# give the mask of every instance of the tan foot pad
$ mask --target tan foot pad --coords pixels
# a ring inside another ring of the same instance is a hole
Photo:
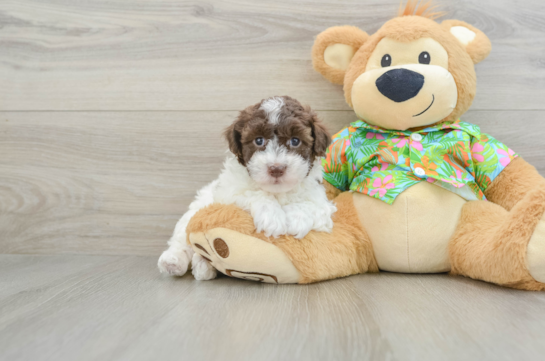
[[[545,213],[541,220],[538,224],[530,241],[528,245],[527,254],[527,261],[528,269],[532,277],[538,282],[545,283]]]
[[[272,244],[256,238],[225,228],[215,228],[206,232],[191,233],[189,237],[193,249],[212,264],[217,270],[229,276],[244,279],[269,283],[298,283],[300,279],[300,274],[289,259],[279,248]]]

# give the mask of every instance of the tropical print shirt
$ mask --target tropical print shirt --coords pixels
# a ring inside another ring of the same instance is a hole
[[[468,200],[485,200],[484,192],[505,167],[517,156],[512,150],[492,137],[481,132],[478,126],[458,120],[453,122],[436,125],[414,132],[408,131],[386,130],[366,123],[360,120],[355,122],[335,135],[323,161],[324,179],[341,190],[349,190],[359,192],[379,199],[391,205],[397,196],[411,186],[424,181],[435,184],[458,194]]]

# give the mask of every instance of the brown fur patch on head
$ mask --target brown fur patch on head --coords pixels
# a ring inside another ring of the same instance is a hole
[[[312,131],[312,135],[314,139],[314,146],[313,148],[315,156],[321,157],[324,156],[331,142],[331,137],[329,133],[324,124],[320,121],[315,113],[311,110],[312,119],[311,123]]]
[[[403,3],[401,0],[398,15],[399,17],[406,16],[419,16],[427,18],[433,20],[443,16],[447,13],[445,12],[433,12],[439,5],[434,4],[432,0],[426,2],[417,0],[408,0],[405,7],[403,7]]]
[[[314,111],[309,106],[303,106],[296,100],[288,96],[284,97],[285,104],[281,112],[277,133],[280,144],[284,144],[294,137],[301,139],[302,145],[294,150],[304,158],[311,161],[317,157],[324,156],[325,152],[331,141],[329,133]]]
[[[242,135],[244,131],[249,123],[256,119],[256,115],[261,115],[263,119],[265,115],[263,111],[259,112],[262,114],[257,114],[259,111],[259,107],[261,103],[256,104],[248,107],[240,112],[237,118],[230,126],[225,129],[224,134],[225,138],[227,139],[230,151],[236,156],[239,162],[243,165],[245,165],[243,150]]]
[[[304,107],[295,99],[288,96],[281,97],[283,104],[277,115],[277,119],[272,121],[266,111],[262,108],[262,104],[269,99],[264,100],[241,111],[234,123],[225,130],[224,134],[229,144],[229,148],[242,165],[246,165],[255,152],[264,150],[268,142],[276,137],[280,145],[288,147],[288,151],[298,154],[310,163],[317,157],[324,156],[331,138],[327,130],[318,118],[315,112],[308,107]],[[301,143],[298,147],[290,147],[289,143],[293,137],[300,139]],[[255,139],[261,136],[265,141],[262,146],[256,145]]]

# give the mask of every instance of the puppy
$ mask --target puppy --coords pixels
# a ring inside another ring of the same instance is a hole
[[[185,229],[192,216],[199,210],[213,203],[235,204],[251,214],[258,232],[263,232],[268,238],[288,234],[301,239],[311,230],[331,232],[333,225],[331,218],[336,209],[333,203],[328,200],[322,182],[322,172],[321,159],[330,143],[330,136],[314,112],[291,97],[285,96],[266,99],[243,110],[235,121],[225,132],[231,154],[227,158],[219,178],[200,190],[188,210],[178,222],[168,248],[159,258],[158,267],[162,273],[179,276],[185,274],[191,259],[194,277],[199,280],[215,279],[216,271],[210,264],[187,245]]]

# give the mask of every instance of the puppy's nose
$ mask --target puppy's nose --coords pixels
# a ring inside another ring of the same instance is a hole
[[[414,98],[422,88],[424,84],[424,76],[416,72],[404,68],[400,69],[394,69],[386,72],[376,80],[376,85],[379,91],[386,97],[395,102],[402,102]]]
[[[269,175],[275,178],[279,178],[283,176],[287,167],[288,166],[275,164],[273,165],[268,167],[268,171]]]

